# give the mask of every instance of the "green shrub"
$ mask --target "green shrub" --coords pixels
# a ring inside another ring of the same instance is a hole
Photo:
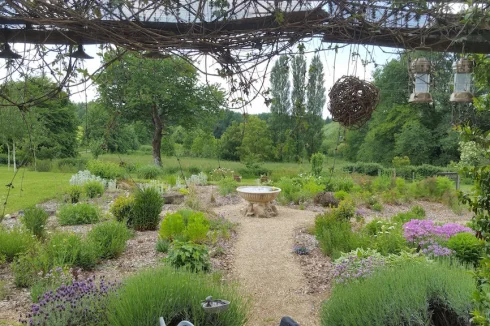
[[[58,168],[61,172],[76,172],[85,170],[88,159],[84,158],[65,158],[57,160],[57,164]]]
[[[68,232],[56,232],[51,235],[44,247],[44,252],[47,256],[49,263],[49,267],[58,266],[73,266],[77,260],[80,252],[81,248],[82,241],[80,236],[74,233]]]
[[[410,221],[414,219],[421,219],[419,220],[425,219],[425,210],[420,206],[413,206],[410,211],[406,212],[399,213],[395,215],[391,218],[393,222],[397,222],[403,224]]]
[[[103,144],[104,146],[104,140],[102,139],[95,139],[97,140],[92,140],[89,145],[91,154],[92,154],[92,156],[95,160],[99,159],[97,158],[104,153],[104,149]]]
[[[108,317],[108,324],[114,326],[127,326],[131,325],[146,326],[153,326],[158,324],[158,316],[163,316],[167,325],[175,325],[183,320],[187,320],[195,325],[232,326],[246,325],[249,305],[238,293],[235,288],[220,284],[213,275],[198,274],[166,267],[160,267],[142,272],[132,276],[125,280],[123,287],[118,291],[117,295],[112,296],[107,307]],[[205,313],[201,306],[201,302],[208,296],[230,300],[230,307],[224,312],[212,315]]]
[[[116,258],[120,256],[126,247],[126,242],[130,237],[130,233],[125,224],[115,221],[107,221],[95,225],[92,230],[89,231],[87,238],[93,241],[99,247],[99,257],[105,259]]]
[[[329,176],[327,179],[325,191],[334,192],[344,190],[342,191],[350,192],[354,187],[354,182],[352,178],[350,177],[340,177],[336,176],[332,177]]]
[[[163,239],[158,239],[155,247],[157,251],[163,253],[167,253],[169,250],[171,243],[169,240]]]
[[[168,255],[165,261],[175,268],[183,268],[188,269],[193,272],[209,271],[210,267],[210,260],[208,250],[206,246],[193,243],[187,242],[174,241],[168,253]]]
[[[155,230],[159,222],[159,216],[162,210],[163,203],[163,199],[157,190],[151,188],[147,188],[142,190],[138,189],[134,196],[134,204],[132,210],[131,217],[128,221],[128,225],[136,230],[142,231],[149,230]]]
[[[44,237],[45,233],[45,228],[49,215],[44,209],[34,206],[28,208],[24,210],[24,215],[21,219],[21,223],[30,231],[37,237],[40,238]]]
[[[87,197],[90,198],[95,198],[101,196],[104,192],[104,185],[96,180],[91,180],[93,181],[87,181],[83,186],[84,191]]]
[[[426,216],[426,214],[425,210],[422,206],[418,205],[414,205],[410,210],[411,212],[420,218],[422,218]]]
[[[377,176],[379,173],[384,171],[384,167],[381,164],[377,163],[371,163],[359,162],[352,164],[348,164],[344,166],[343,170],[350,173],[359,173],[368,175],[373,176]]]
[[[360,246],[360,241],[353,231],[349,221],[344,219],[340,220],[332,213],[325,213],[325,214],[317,216],[315,220],[315,234],[323,253],[334,259],[339,257],[342,252],[348,252]]]
[[[320,153],[316,153],[311,156],[310,160],[312,172],[315,176],[319,176],[320,175],[323,168],[323,165],[326,159],[324,154]]]
[[[116,220],[120,222],[125,221],[129,221],[131,218],[132,209],[134,204],[134,196],[118,196],[114,201],[110,209],[111,214],[112,213]]]
[[[340,201],[344,201],[342,200],[346,199],[350,197],[349,193],[343,190],[339,190],[334,193],[335,200],[336,199]]]
[[[236,191],[236,189],[238,186],[238,184],[234,179],[230,178],[224,178],[218,182],[219,192],[222,196],[225,196]]]
[[[455,251],[456,256],[462,263],[469,264],[477,265],[479,261],[482,256],[485,243],[481,240],[476,238],[473,234],[465,232],[459,233],[453,236],[448,240],[447,245],[448,248]]]
[[[6,260],[9,262],[13,261],[15,257],[24,254],[30,250],[36,243],[36,239],[31,233],[24,229],[19,227],[15,227],[11,230],[8,230],[0,225],[0,256],[5,256]]]
[[[90,160],[87,164],[87,169],[93,174],[102,178],[109,179],[115,179],[124,177],[125,173],[124,169],[119,166],[118,164],[111,162],[96,160]]]
[[[37,172],[49,172],[52,170],[53,166],[53,162],[50,160],[41,160],[37,159],[35,164],[35,168]]]
[[[382,230],[384,226],[391,226],[394,224],[384,219],[375,219],[365,225],[364,229],[367,233],[369,235],[375,235]]]
[[[90,270],[94,269],[97,264],[98,263],[101,249],[99,245],[96,242],[89,238],[82,240],[80,245],[80,249],[78,255],[74,264],[79,267],[85,270]]]
[[[95,206],[91,205],[87,203],[79,203],[72,205],[66,205],[62,206],[59,212],[58,216],[58,220],[61,225],[67,225],[88,224],[95,223],[99,221],[99,209]]]
[[[347,221],[351,218],[355,216],[355,208],[356,208],[355,204],[352,199],[345,199],[339,203],[338,207],[332,209],[332,214],[339,220],[347,220]]]
[[[406,240],[403,235],[402,228],[397,225],[387,225],[381,225],[380,229],[376,233],[376,235],[372,238],[372,242],[371,247],[376,250],[380,253],[385,256],[391,254],[398,254],[405,249],[407,249],[407,244]]]
[[[404,157],[399,156],[395,156],[392,160],[392,163],[393,167],[397,168],[401,167],[408,166],[411,164],[410,160],[408,156],[402,156]]]
[[[382,175],[375,178],[372,183],[372,188],[373,192],[381,192],[388,191],[392,186],[392,179],[390,176],[386,175]]]
[[[382,204],[378,202],[377,202],[372,205],[371,204],[371,209],[375,211],[379,212],[383,211],[384,208]]]
[[[425,263],[415,264],[408,262],[389,268],[383,269],[361,282],[354,282],[334,287],[330,299],[324,303],[321,315],[321,325],[325,326],[336,325],[348,326],[407,325],[419,326],[428,325],[448,326],[465,325],[470,325],[472,294],[475,290],[475,283],[470,273],[463,268],[436,263]]]
[[[14,282],[15,286],[20,288],[32,286],[39,277],[38,273],[43,272],[47,272],[50,267],[49,262],[46,255],[39,251],[39,249],[35,250],[33,249],[26,254],[17,257],[11,265],[12,270],[14,275]]]
[[[141,167],[137,169],[137,174],[138,178],[145,179],[155,179],[159,176],[160,176],[162,172],[161,168],[158,167],[154,165],[147,165]]]
[[[72,185],[68,188],[67,193],[68,195],[72,204],[74,204],[78,203],[80,199],[83,192],[83,187],[79,185]]]
[[[281,194],[280,192],[279,199],[283,202],[288,203],[292,202],[297,197],[296,193],[297,195],[301,190],[301,184],[298,182],[294,182],[293,179],[286,177],[282,177],[277,184],[277,185],[281,190]]]
[[[166,215],[161,224],[159,234],[161,239],[173,240],[175,239],[183,241],[200,242],[205,242],[207,234],[210,228],[210,223],[203,213],[199,212],[195,212],[188,210],[179,210],[178,212],[169,214]]]
[[[205,241],[208,232],[210,228],[210,224],[208,219],[206,218],[204,214],[199,212],[195,212],[195,213],[189,216],[187,220],[187,224],[185,229],[184,234],[189,241],[194,242],[201,243]]]

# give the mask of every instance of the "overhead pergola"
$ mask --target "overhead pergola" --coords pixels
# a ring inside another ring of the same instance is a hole
[[[472,0],[470,5],[463,0],[285,0],[4,0],[0,5],[0,43],[35,44],[36,55],[30,55],[29,62],[41,61],[39,66],[48,67],[53,77],[57,74],[43,58],[50,49],[58,50],[57,63],[64,60],[63,51],[67,51],[66,45],[109,44],[129,50],[145,53],[176,54],[188,56],[197,55],[210,55],[224,68],[217,74],[224,76],[238,74],[294,47],[299,42],[317,38],[323,49],[334,49],[338,43],[352,44],[458,53],[490,53],[490,4],[488,0]],[[249,87],[251,82],[239,77],[236,89]],[[72,62],[64,62],[65,71],[74,71]],[[67,78],[60,78],[59,84],[65,87]]]
[[[467,7],[465,13],[457,13],[464,1],[444,0],[388,1],[366,0],[212,0],[6,0],[0,6],[0,25],[4,25],[0,37],[1,42],[48,44],[93,44],[108,43],[139,51],[144,50],[170,51],[183,49],[208,53],[247,49],[270,53],[282,49],[278,45],[284,42],[291,44],[306,38],[318,37],[327,42],[375,45],[411,49],[423,46],[435,51],[490,53],[490,24],[488,20],[490,4],[486,0],[472,1],[472,5]]]

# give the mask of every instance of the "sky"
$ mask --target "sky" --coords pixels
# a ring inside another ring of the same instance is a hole
[[[318,52],[324,68],[324,83],[327,94],[335,81],[345,75],[355,75],[361,79],[372,80],[372,75],[375,69],[373,61],[378,65],[382,66],[389,61],[398,57],[399,50],[394,49],[374,47],[372,46],[366,47],[354,45],[340,45],[336,56],[334,50],[323,50]],[[82,102],[94,100],[98,97],[96,88],[88,81],[85,88],[83,84],[77,87],[71,87],[71,100],[74,102]],[[85,60],[80,64],[91,73],[97,70],[101,64],[99,56],[96,53],[101,51],[97,46],[93,45],[84,47],[85,52],[95,58],[89,60]],[[242,113],[256,114],[270,111],[269,107],[265,104],[263,96],[258,96],[247,105],[238,111]],[[271,61],[269,65],[263,64],[259,65],[258,69],[258,74],[266,80],[260,79],[254,84],[258,89],[263,82],[262,92],[270,87],[269,78],[270,72],[277,57]],[[326,48],[327,44],[323,44],[316,40],[312,40],[304,43],[307,62],[308,66],[314,54],[314,50],[320,48]],[[205,61],[202,56],[195,64],[201,71],[215,72],[219,65],[210,57]],[[204,74],[200,74],[200,78],[203,83],[217,83],[223,89],[229,93],[229,86],[226,80],[219,77],[211,76],[206,77]],[[14,44],[12,49],[21,54],[23,53],[24,45],[20,44]],[[323,111],[323,118],[329,117],[328,108],[328,95],[327,102]],[[361,59],[371,61],[365,66],[362,65]],[[352,56],[351,53],[359,53],[359,56]],[[251,98],[255,95],[252,91]]]

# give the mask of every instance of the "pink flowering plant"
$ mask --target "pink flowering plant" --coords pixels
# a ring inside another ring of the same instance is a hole
[[[446,243],[449,238],[454,235],[463,232],[473,232],[470,228],[454,223],[449,223],[442,225],[437,225],[431,220],[421,220],[413,219],[403,225],[404,235],[405,239],[423,253],[429,256],[439,257],[452,255],[454,252],[445,246]]]

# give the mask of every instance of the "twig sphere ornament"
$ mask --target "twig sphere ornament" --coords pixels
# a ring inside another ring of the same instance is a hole
[[[361,80],[353,76],[343,76],[336,82],[329,92],[329,96],[330,100],[328,109],[332,116],[332,120],[337,122],[346,127],[360,128],[369,120],[379,101],[379,89],[369,82]]]

